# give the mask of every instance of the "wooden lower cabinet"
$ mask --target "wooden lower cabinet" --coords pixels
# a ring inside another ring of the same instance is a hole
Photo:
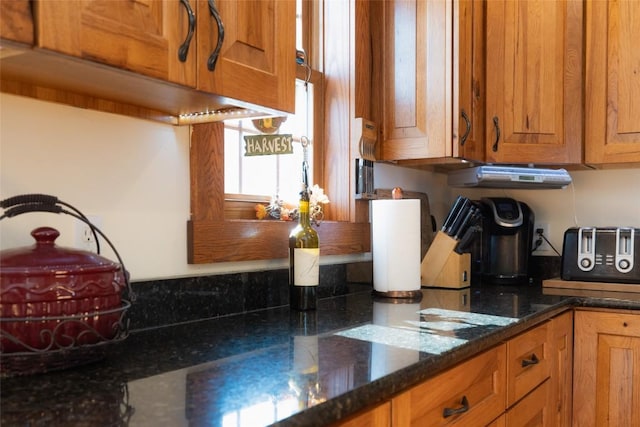
[[[507,342],[507,407],[511,406],[521,399],[550,376],[551,342],[550,338],[551,322],[545,323],[515,337]]]
[[[389,401],[343,420],[333,425],[336,427],[388,427],[391,425],[391,403]]]
[[[572,419],[572,384],[573,380],[574,320],[573,311],[569,311],[554,318],[551,323],[551,374],[550,389],[553,405],[552,420],[551,425],[558,426],[570,426]]]
[[[573,311],[567,311],[510,339],[504,343],[486,351],[394,397],[390,401],[341,421],[333,426],[350,427],[371,426],[375,427],[390,426],[396,427],[419,426],[483,426],[498,427],[553,426],[563,427],[571,425],[573,358]]]
[[[505,407],[506,348],[504,344],[485,352],[407,391],[392,399],[392,425],[400,427],[409,426],[430,426],[453,425],[483,426],[489,424],[503,412]]]
[[[506,427],[506,415],[504,414],[502,415],[487,426],[488,427]]]
[[[578,310],[575,314],[575,330],[574,335],[575,343],[573,399],[573,425],[582,427],[591,426],[640,426],[640,311],[596,311]]]
[[[506,413],[505,421],[507,427],[519,427],[523,426],[532,427],[541,426],[547,427],[557,426],[554,422],[553,405],[551,389],[551,380],[547,380],[539,386],[510,409]]]

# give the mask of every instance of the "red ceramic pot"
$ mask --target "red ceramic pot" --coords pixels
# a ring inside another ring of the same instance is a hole
[[[0,304],[1,332],[0,349],[3,353],[24,352],[39,352],[69,348],[96,343],[114,338],[119,330],[122,311],[121,294],[126,285],[122,266],[94,253],[59,247],[54,243],[59,234],[58,230],[48,227],[34,229],[31,234],[37,242],[33,246],[0,251]]]

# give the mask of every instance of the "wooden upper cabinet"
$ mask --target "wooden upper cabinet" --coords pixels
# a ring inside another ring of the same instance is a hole
[[[381,154],[382,160],[392,160],[434,158],[452,156],[452,113],[451,109],[452,77],[452,1],[426,0],[392,0],[384,2],[384,43],[383,50],[382,141]]]
[[[486,77],[486,162],[558,164],[582,162],[582,136],[583,110],[582,106],[583,22],[583,0],[550,1],[544,0],[493,0],[487,2]]]
[[[13,0],[9,1],[0,1],[0,38],[32,45],[34,42],[34,37],[33,20],[31,12],[30,4],[28,0]]]
[[[38,47],[113,66],[144,75],[188,86],[195,86],[196,70],[195,34],[191,41],[191,45],[184,61],[179,59],[179,51],[182,44],[187,40],[191,26],[186,4],[195,12],[195,2],[172,0],[159,1],[153,0],[134,0],[48,1],[44,0],[35,2],[38,41]]]
[[[198,37],[197,48],[198,52],[197,85],[199,89],[234,99],[283,111],[293,112],[295,108],[296,46],[296,8],[294,0],[218,0],[214,2],[203,0],[198,0]],[[221,39],[221,27],[225,36]]]
[[[454,73],[453,92],[453,132],[454,155],[470,160],[484,161],[485,147],[484,141],[485,85],[484,19],[485,15],[486,1],[470,0],[454,1],[454,8],[453,27],[454,31],[453,42],[453,69]]]
[[[634,1],[608,1],[586,2],[586,80],[585,163],[590,164],[634,162],[640,162],[640,52],[637,47],[637,41],[640,37],[640,2]]]

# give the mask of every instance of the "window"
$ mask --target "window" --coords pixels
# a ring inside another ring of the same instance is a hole
[[[296,86],[296,113],[286,116],[281,124],[277,134],[293,134],[293,153],[289,154],[258,156],[245,156],[244,136],[263,133],[257,128],[258,120],[245,119],[225,121],[225,194],[243,195],[244,200],[250,200],[261,199],[251,196],[277,196],[284,201],[297,202],[302,174],[303,149],[301,140],[304,136],[311,142],[307,149],[308,162],[310,166],[309,177],[313,183],[313,148],[316,142],[313,136],[314,113],[313,96],[313,84],[298,80]]]
[[[314,148],[321,144],[320,134],[313,131],[317,121],[316,116],[322,109],[321,97],[315,95],[313,82],[322,77],[318,70],[301,70],[303,75],[296,82],[296,92],[295,113],[286,116],[275,134],[291,134],[293,138],[293,154],[254,156],[245,156],[245,147],[244,136],[265,133],[260,131],[256,125],[257,120],[246,119],[224,121],[225,131],[224,135],[225,147],[225,196],[227,200],[243,200],[248,202],[265,201],[275,196],[287,202],[297,203],[302,175],[303,150],[301,141],[304,136],[310,143],[307,149],[310,184],[319,183],[314,174]],[[299,51],[308,52],[311,48],[307,34],[311,33],[310,6],[314,3],[310,1],[296,0],[296,46]]]

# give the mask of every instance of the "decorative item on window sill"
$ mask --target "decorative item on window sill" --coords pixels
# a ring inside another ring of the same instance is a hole
[[[255,205],[256,214],[256,218],[260,219],[271,218],[286,221],[293,221],[298,219],[298,209],[295,204],[285,202],[276,195],[272,200],[269,205],[259,204]],[[324,190],[316,184],[311,187],[310,192],[309,212],[310,218],[312,224],[319,225],[324,217],[323,206],[330,202],[328,196],[324,194]]]

